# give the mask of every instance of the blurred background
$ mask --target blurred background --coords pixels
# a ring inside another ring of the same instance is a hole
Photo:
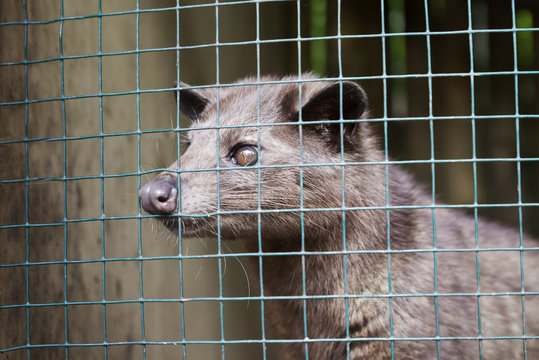
[[[259,302],[245,298],[259,295],[258,285],[248,281],[240,259],[205,256],[219,253],[215,240],[181,239],[169,234],[155,219],[141,218],[137,195],[140,186],[156,175],[150,170],[168,167],[178,155],[177,116],[172,87],[177,78],[192,85],[226,84],[246,76],[295,74],[310,70],[323,77],[345,77],[360,83],[368,91],[372,120],[392,159],[401,161],[440,202],[452,204],[494,204],[499,206],[478,209],[478,214],[539,236],[539,2],[532,0],[488,0],[276,1],[221,1],[123,0],[111,1],[3,0],[0,4],[0,220],[0,357],[8,359],[144,359],[213,358],[245,359],[264,358],[261,343],[233,341],[262,338],[262,313]],[[222,253],[242,252],[240,244],[223,243]],[[267,345],[268,358],[279,358],[272,344]],[[429,159],[452,160],[430,165]],[[271,340],[271,332],[265,327],[264,336]],[[181,127],[189,126],[182,116]]]

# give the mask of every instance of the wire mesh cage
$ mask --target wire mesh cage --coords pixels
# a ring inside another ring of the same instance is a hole
[[[0,2],[0,215],[0,359],[128,359],[435,358],[539,358],[539,277],[534,267],[539,254],[539,125],[539,3],[532,0],[327,1],[245,1],[129,0],[121,1],[9,0]],[[144,211],[144,184],[163,178],[176,191],[171,211]],[[186,196],[197,181],[209,185],[189,200]],[[245,191],[237,184],[252,179],[249,198],[237,195]],[[204,228],[205,222],[216,221],[204,234],[189,229]],[[209,195],[215,199],[212,209],[203,206]],[[187,206],[205,209],[188,215]]]

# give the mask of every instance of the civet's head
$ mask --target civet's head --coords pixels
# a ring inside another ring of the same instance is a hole
[[[261,229],[283,228],[287,231],[300,231],[297,208],[334,208],[342,205],[342,166],[333,165],[348,161],[366,161],[367,152],[363,151],[372,137],[363,133],[368,131],[365,124],[356,120],[366,117],[367,99],[362,87],[352,82],[323,82],[306,73],[299,82],[297,78],[262,78],[258,85],[255,79],[249,78],[225,87],[194,89],[182,83],[179,92],[180,110],[192,120],[192,126],[183,138],[186,148],[180,159],[139,191],[142,206],[148,213],[166,215],[164,222],[171,231],[178,231],[180,224],[183,235],[207,235],[219,231],[222,237],[254,236]]]

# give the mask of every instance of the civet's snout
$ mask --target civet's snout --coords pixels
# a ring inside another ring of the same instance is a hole
[[[141,201],[141,204],[144,210],[151,214],[160,215],[167,215],[172,214],[176,211],[178,198],[177,178],[169,175],[163,175],[144,185],[139,192],[139,197]]]

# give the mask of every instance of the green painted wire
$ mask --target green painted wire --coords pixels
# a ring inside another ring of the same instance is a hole
[[[29,228],[26,224],[29,224],[29,180],[30,174],[28,142],[25,142],[25,177],[24,181],[25,185],[24,199],[25,203],[25,255],[24,269],[25,273],[25,296],[26,304],[30,304],[30,291],[29,287],[30,281],[29,277],[30,267],[30,253]],[[28,58],[28,17],[26,0],[22,0],[22,7],[24,23],[24,61],[26,62]],[[25,306],[26,324],[26,339],[27,359],[31,359],[30,343],[30,307]],[[27,102],[29,98],[28,65],[24,64],[24,71],[25,93],[25,101]],[[28,126],[29,118],[29,105],[25,104],[25,111],[24,125],[25,131],[25,141],[29,136]]]
[[[518,208],[519,230],[519,247],[521,248],[519,261],[520,263],[520,282],[521,290],[524,290],[524,285],[523,234],[523,217],[521,204],[522,204],[521,170],[520,153],[520,122],[519,115],[520,111],[519,104],[519,88],[518,65],[517,33],[513,31],[512,35],[513,45],[513,58],[515,74],[514,77],[515,95],[515,124],[516,146],[517,183]],[[525,296],[521,296],[522,322],[522,333],[523,337],[526,337],[526,315]],[[517,21],[515,7],[515,0],[511,1],[511,10],[512,28],[514,29],[518,26]],[[528,359],[526,338],[524,338],[522,343],[524,359]]]
[[[346,296],[348,293],[348,258],[345,252],[343,255],[343,275],[345,302],[345,334],[346,338],[350,338],[349,300]],[[339,125],[340,137],[340,145],[341,161],[343,164],[341,167],[341,205],[344,210],[346,205],[345,186],[345,161],[344,156],[345,152],[344,147],[344,125],[341,121]],[[341,212],[342,216],[342,233],[343,251],[347,251],[347,243],[346,238],[347,234],[346,229],[346,210]],[[338,50],[338,56],[339,78],[342,78],[343,74],[342,63],[342,42],[340,37],[337,42]],[[339,120],[344,120],[343,103],[343,82],[339,81],[340,86],[339,97]],[[341,36],[341,13],[342,5],[341,0],[337,0],[337,22],[338,26],[337,31],[337,36]],[[350,360],[350,342],[346,342],[346,356],[347,360]]]
[[[140,48],[140,0],[136,0],[136,11],[135,40],[137,53],[136,54],[136,88],[138,92],[140,89],[140,52],[138,51]],[[142,238],[140,232],[139,232],[137,248],[138,256],[139,260],[138,261],[139,298],[144,300],[143,275],[143,261],[140,259],[143,253],[142,248]],[[140,309],[140,317],[143,360],[145,360],[147,351],[146,338],[145,315],[144,302],[139,303]],[[136,106],[137,128],[140,129],[140,93],[137,93],[136,98]]]
[[[317,251],[304,251],[263,253],[259,255],[265,257],[270,256],[291,256],[314,255],[344,255],[367,254],[381,254],[434,253],[457,252],[466,253],[470,252],[474,253],[478,250],[475,248],[443,249],[419,249],[397,250],[361,250]],[[45,261],[26,263],[21,263],[3,264],[2,267],[7,268],[20,267],[28,265],[34,266],[60,264],[76,264],[109,262],[126,261],[139,261],[137,260],[150,261],[167,260],[178,259],[178,256],[162,256],[140,257],[108,257],[106,260],[102,259]],[[252,253],[237,253],[227,254],[225,253],[220,255],[216,254],[190,255],[184,255],[180,258],[187,259],[208,259],[220,257],[245,257],[252,256]],[[480,252],[513,251],[517,252],[524,251],[539,251],[539,247],[526,247],[524,250],[519,247],[513,247],[511,248],[481,248]],[[0,308],[4,308],[26,306],[23,304],[16,304],[12,305],[2,305]],[[539,292],[523,292],[511,293],[513,294],[526,295],[533,295]],[[491,296],[494,293],[480,293],[479,295]],[[328,211],[342,211],[342,208],[335,208]],[[299,209],[289,211],[297,213]],[[61,227],[64,224],[56,224]],[[499,293],[500,295],[509,293]],[[515,204],[510,207],[515,207]],[[117,217],[112,219],[118,219]]]
[[[470,76],[470,96],[471,102],[470,106],[472,141],[472,159],[476,160],[477,158],[475,106],[475,77]],[[480,291],[480,277],[479,246],[479,240],[478,209],[474,207],[474,245],[477,250],[475,253],[476,271],[476,290],[479,295]],[[472,162],[473,177],[474,204],[478,204],[477,167],[477,161]],[[474,46],[472,33],[470,31],[469,38],[470,72],[472,73],[475,71],[474,60]],[[482,336],[481,311],[480,300],[481,298],[478,294],[476,297],[478,318],[477,322],[478,332],[478,336]],[[467,0],[468,14],[468,29],[473,30],[471,0]],[[483,353],[483,343],[481,339],[478,342],[479,357],[482,359]]]
[[[303,164],[303,126],[301,125],[303,121],[302,116],[302,84],[303,80],[301,75],[302,73],[302,44],[299,40],[297,43],[298,69],[298,78],[297,82],[298,88],[298,113],[300,126],[298,128],[299,132],[298,136],[299,142],[299,157],[300,197],[300,206],[299,211],[300,217],[301,239],[301,252],[305,252],[305,233],[304,190],[304,186],[303,167],[300,166]],[[301,255],[302,281],[302,295],[306,297],[306,262],[305,255]],[[304,338],[308,339],[307,303],[307,301],[303,300],[303,320]],[[301,12],[300,1],[297,1],[297,38],[301,38]],[[304,348],[305,360],[309,360],[309,352],[308,343],[304,342]]]
[[[63,167],[62,171],[63,179],[62,183],[63,187],[64,206],[63,213],[64,221],[63,232],[64,237],[63,242],[64,260],[67,260],[68,256],[67,252],[68,248],[68,225],[64,220],[68,218],[67,205],[67,182],[66,178],[67,174],[67,139],[62,142]],[[67,302],[68,298],[68,268],[66,263],[63,267],[64,282],[63,286],[64,304],[63,308],[64,312],[64,341],[67,345],[69,337],[69,330],[68,325],[69,321],[68,314],[68,306]],[[61,92],[61,96],[65,97],[65,84],[64,61],[60,59],[60,70]],[[65,137],[67,129],[66,124],[66,104],[64,99],[62,102],[62,136]],[[64,22],[60,20],[59,33],[59,47],[60,57],[63,57],[63,38]],[[61,0],[60,5],[60,16],[63,17],[64,11],[64,1]],[[66,360],[69,358],[69,352],[67,347],[64,348]]]
[[[222,255],[221,219],[221,215],[219,213],[221,209],[221,201],[220,167],[220,123],[220,90],[219,86],[220,82],[220,50],[219,46],[215,47],[216,59],[216,83],[217,87],[216,96],[216,127],[215,131],[216,137],[216,164],[217,196],[217,246],[218,255]],[[223,302],[219,300],[219,304],[221,351],[221,360],[225,359],[224,317],[223,306]],[[217,45],[220,43],[219,30],[219,0],[215,0],[215,27],[216,31],[215,36],[215,42]],[[219,296],[222,297],[223,291],[223,286],[222,281],[223,277],[222,264],[222,257],[219,257],[218,264]]]
[[[366,342],[387,342],[391,341],[406,342],[445,341],[463,340],[467,341],[488,340],[538,340],[539,336],[528,336],[485,336],[481,337],[475,336],[460,336],[420,337],[399,337],[395,338],[389,337],[369,337],[348,339],[344,338],[307,338],[299,340],[297,339],[268,339],[264,341],[259,339],[219,340],[197,340],[175,341],[112,341],[107,343],[108,346],[145,345],[200,345],[221,345],[246,344],[260,344],[264,342],[271,344],[303,344],[338,342],[344,342],[351,341],[359,343]],[[0,352],[5,352],[23,349],[39,349],[63,347],[64,348],[77,348],[84,347],[89,348],[103,346],[103,343],[70,343],[66,344],[56,343],[50,343],[48,344],[35,344],[16,346],[6,349],[0,350]]]
[[[380,7],[381,11],[380,18],[381,16],[382,53],[383,93],[384,91],[383,114],[383,119],[389,118],[387,97],[388,98],[387,72],[386,39],[384,35],[386,34],[385,27],[385,8],[384,1],[380,1]],[[392,285],[391,260],[391,254],[388,253],[388,297],[389,312],[390,338],[394,339],[394,319],[393,308]],[[384,160],[388,162],[388,122],[384,120]],[[389,188],[389,165],[385,164],[385,171],[386,199],[386,205],[390,205]],[[391,247],[390,231],[391,227],[390,220],[390,209],[386,210],[387,236],[387,247],[389,251]],[[392,339],[390,342],[391,354],[391,359],[395,359],[394,342]]]
[[[430,151],[430,160],[435,160],[434,139],[433,106],[432,64],[431,41],[430,32],[429,9],[428,0],[424,0],[425,22],[427,56],[428,94],[429,102],[428,100],[429,117],[431,117],[429,121]],[[435,187],[436,183],[435,172],[435,166],[434,162],[431,162],[431,174],[432,196],[432,205],[436,204],[435,195]],[[439,315],[438,296],[434,297],[436,332],[436,337],[440,338]],[[436,251],[433,255],[434,279],[433,288],[436,295],[438,291],[437,254]],[[430,211],[432,212],[433,238],[433,248],[437,249],[437,240],[435,210],[434,208]],[[441,356],[440,344],[440,340],[436,339],[437,359],[440,360]]]
[[[179,300],[180,309],[181,340],[186,341],[185,306],[183,299],[184,299],[184,287],[183,268],[184,264],[183,257],[182,227],[178,224],[178,249],[179,283],[180,301]],[[180,15],[179,0],[176,0],[176,9],[175,13],[176,17],[176,48],[176,83],[180,86],[181,75],[180,70]],[[178,169],[181,169],[181,134],[180,130],[181,126],[180,119],[180,98],[181,94],[177,91],[176,112],[176,156]],[[179,201],[178,208],[180,212],[182,208],[181,200],[182,196],[182,190],[180,178],[180,173],[177,177],[178,197]],[[182,359],[186,359],[187,347],[184,342],[182,345]]]
[[[105,224],[105,220],[100,221],[101,229],[101,258],[105,260],[101,265],[102,276],[101,280],[102,286],[102,305],[103,347],[103,352],[106,360],[108,356],[108,352],[107,339],[108,338],[107,329],[106,286],[106,247]],[[103,113],[103,99],[100,95],[99,100],[99,120],[100,132],[99,136],[100,144],[100,175],[101,207],[101,217],[104,217],[105,196],[104,177],[104,137],[100,135],[104,134]],[[103,32],[102,25],[102,17],[98,16],[98,50],[98,55],[102,53]],[[102,58],[100,55],[98,59],[99,85],[99,94],[102,94],[103,90],[103,73]],[[98,15],[102,12],[102,1],[98,0]]]
[[[152,92],[166,91],[170,89],[140,90],[138,60],[140,53],[175,50],[179,61],[179,50],[190,48],[215,47],[218,56],[220,47],[254,43],[257,47],[257,86],[261,85],[260,78],[260,45],[264,43],[288,41],[296,41],[298,46],[299,68],[301,73],[301,46],[303,41],[311,41],[311,49],[316,48],[315,44],[324,44],[331,39],[336,39],[339,45],[339,76],[335,80],[342,81],[346,79],[342,73],[340,43],[343,39],[373,37],[380,38],[384,45],[387,38],[395,36],[426,36],[428,42],[431,36],[446,34],[467,34],[470,42],[470,72],[437,74],[430,73],[430,51],[429,55],[429,72],[425,74],[403,74],[402,76],[390,75],[384,70],[383,76],[370,76],[351,78],[351,80],[368,79],[382,80],[386,85],[388,79],[427,78],[429,82],[429,116],[420,119],[430,121],[431,149],[431,160],[422,161],[389,161],[387,157],[387,125],[389,121],[412,121],[416,118],[388,118],[387,105],[383,118],[368,120],[384,122],[386,162],[379,162],[388,168],[390,164],[425,163],[431,165],[433,186],[435,182],[435,165],[439,163],[452,162],[464,162],[472,164],[474,171],[474,204],[464,204],[448,206],[434,204],[434,197],[431,205],[423,207],[432,209],[434,222],[434,208],[473,208],[476,224],[476,239],[475,248],[454,250],[450,251],[475,252],[477,263],[477,293],[461,294],[439,294],[435,291],[431,294],[392,294],[390,284],[388,294],[377,294],[370,296],[352,296],[345,292],[345,299],[366,297],[386,298],[391,302],[394,297],[429,296],[435,299],[445,296],[478,296],[478,320],[479,334],[475,337],[438,337],[415,339],[394,338],[392,332],[390,338],[370,339],[349,339],[349,328],[345,339],[308,339],[300,341],[308,349],[308,344],[319,341],[383,341],[393,341],[436,340],[438,344],[438,357],[441,356],[439,348],[440,341],[455,339],[478,340],[480,356],[482,353],[481,342],[485,339],[519,339],[523,341],[524,353],[526,357],[526,340],[537,339],[537,336],[527,336],[525,326],[525,307],[524,296],[529,295],[538,295],[537,292],[525,292],[522,265],[524,251],[539,250],[535,248],[523,248],[522,230],[522,209],[527,206],[539,206],[537,203],[522,203],[521,184],[521,164],[525,161],[538,162],[539,158],[520,159],[520,118],[536,118],[536,115],[520,115],[518,105],[518,87],[520,75],[538,75],[538,71],[522,71],[518,69],[521,47],[517,46],[525,36],[539,29],[517,29],[519,16],[515,11],[514,0],[512,6],[513,29],[505,29],[473,30],[471,22],[471,1],[468,0],[468,12],[469,30],[446,32],[430,32],[428,25],[428,15],[427,2],[425,1],[427,28],[425,32],[400,34],[396,33],[386,34],[383,25],[381,34],[374,34],[351,36],[343,36],[340,32],[340,22],[337,36],[326,36],[325,32],[317,35],[313,33],[313,38],[306,40],[300,38],[299,5],[298,1],[298,39],[279,39],[267,41],[260,40],[259,34],[258,1],[257,5],[257,39],[253,42],[229,43],[219,43],[217,32],[215,44],[187,47],[179,47],[179,38],[175,48],[139,49],[138,42],[138,21],[140,13],[149,11],[138,9],[134,11],[104,14],[100,9],[98,14],[88,17],[97,17],[100,25],[103,16],[112,16],[128,13],[137,14],[137,50],[129,52],[102,53],[101,44],[101,26],[99,26],[99,52],[95,54],[68,57],[63,55],[62,46],[62,28],[64,21],[74,21],[81,18],[64,17],[62,12],[59,19],[45,22],[28,21],[26,11],[26,1],[22,0],[24,21],[15,23],[2,23],[1,25],[13,24],[24,25],[25,31],[24,61],[13,63],[1,63],[0,66],[15,65],[25,65],[25,100],[17,102],[2,102],[1,106],[22,104],[26,107],[25,122],[25,138],[21,140],[9,140],[0,142],[0,144],[24,143],[26,154],[26,175],[24,179],[2,180],[0,185],[20,182],[26,185],[26,219],[24,224],[2,225],[0,229],[23,227],[26,233],[26,257],[24,262],[13,264],[1,264],[0,268],[24,267],[26,271],[26,303],[0,306],[0,310],[19,307],[26,309],[27,335],[27,344],[7,349],[0,349],[3,352],[25,348],[30,359],[31,350],[52,347],[64,347],[67,359],[69,354],[68,349],[74,346],[103,346],[107,358],[107,348],[111,346],[131,344],[142,345],[144,358],[146,354],[146,345],[151,344],[182,344],[184,351],[187,344],[216,344],[221,346],[224,359],[224,344],[251,343],[261,343],[264,349],[264,357],[267,343],[277,343],[296,342],[292,340],[288,341],[269,340],[263,335],[261,340],[224,340],[223,301],[236,301],[240,298],[227,298],[222,295],[222,276],[220,267],[219,280],[220,291],[218,297],[184,299],[181,292],[182,322],[182,337],[181,341],[165,342],[156,342],[146,341],[144,334],[144,303],[163,303],[177,300],[143,299],[142,269],[144,261],[157,261],[165,259],[176,259],[180,261],[187,258],[216,258],[221,260],[229,256],[240,257],[252,256],[252,254],[222,254],[220,248],[218,254],[195,256],[183,256],[180,249],[180,254],[175,257],[144,257],[142,254],[140,225],[142,220],[159,216],[136,215],[138,216],[104,217],[104,179],[126,176],[139,176],[138,181],[140,186],[140,175],[148,173],[140,170],[140,136],[144,134],[171,130],[140,131],[140,112],[138,100],[141,94]],[[481,293],[479,285],[479,276],[477,218],[478,209],[499,206],[519,208],[520,243],[518,248],[498,249],[483,249],[479,251],[519,251],[521,258],[521,291],[508,294],[522,297],[523,329],[523,336],[505,337],[482,337],[481,332],[481,320],[479,302],[480,296],[505,296],[509,293]],[[475,120],[488,117],[476,116],[474,100],[474,79],[479,76],[514,75],[516,109],[514,115],[487,116],[491,118],[502,117],[515,118],[517,154],[515,158],[476,159]],[[471,121],[472,129],[473,155],[471,159],[435,160],[434,153],[433,121],[452,120],[452,117],[435,117],[432,112],[432,78],[448,76],[465,76],[470,78],[472,91],[472,110],[470,116],[459,118]],[[62,93],[60,97],[54,98],[28,100],[28,79],[27,68],[29,64],[51,61],[59,61],[62,67],[64,59],[98,57],[100,68],[100,82],[99,93],[81,96],[65,97],[62,71]],[[516,162],[518,177],[518,202],[507,204],[477,204],[477,162],[506,161]],[[513,35],[514,67],[513,71],[475,73],[473,63],[473,35],[477,33],[496,33],[498,32],[508,32]],[[62,181],[64,186],[64,221],[56,223],[29,223],[28,193],[31,182],[45,180]],[[220,303],[221,315],[221,339],[217,341],[186,341],[183,308],[183,301],[215,301]],[[103,315],[104,343],[78,344],[68,344],[68,324],[67,311],[70,306],[91,304],[102,305]],[[102,94],[101,57],[125,53],[134,53],[137,57],[137,90],[132,92],[112,93]],[[141,341],[125,342],[108,342],[106,331],[106,305],[120,303],[139,303],[141,310],[141,324],[143,336]],[[82,263],[101,263],[103,271],[102,279],[103,293],[101,301],[69,302],[67,296],[67,265]],[[140,299],[117,301],[107,301],[105,290],[105,265],[113,261],[139,261]],[[64,266],[64,302],[40,304],[30,304],[29,293],[29,271],[32,266],[59,264]],[[87,218],[67,219],[66,187],[69,181],[83,179],[101,179],[101,217]],[[105,137],[131,135],[137,135],[139,140],[138,168],[136,173],[104,175],[103,143]],[[68,261],[67,248],[67,227],[69,223],[96,221],[101,222],[102,242],[102,259]],[[139,256],[132,258],[107,258],[105,253],[104,222],[117,219],[137,219],[139,224]],[[101,134],[78,137],[67,137],[66,130],[65,101],[70,99],[98,97],[100,101],[100,116]],[[136,94],[138,127],[136,132],[122,132],[107,134],[103,134],[102,101],[103,96],[116,96],[124,94]],[[86,138],[99,138],[101,145],[101,173],[95,176],[77,177],[68,177],[66,170],[66,142]],[[30,344],[30,309],[45,306],[58,306],[64,309],[65,344]],[[31,103],[60,100],[64,106],[63,111],[63,136],[55,139],[37,138],[29,138],[28,129],[28,108]],[[53,178],[31,177],[28,155],[28,143],[37,141],[59,141],[63,143],[64,170],[62,178]],[[64,256],[63,261],[30,262],[29,229],[42,226],[64,226]],[[60,22],[60,57],[30,62],[27,57],[27,31],[30,24],[52,23],[50,22]],[[265,296],[262,290],[260,297],[245,297],[240,299],[251,300],[260,300],[263,308],[263,301],[277,299],[304,299],[304,329],[307,334],[307,325],[305,311],[308,299],[342,298],[342,295],[316,297],[305,295],[305,273],[303,273],[303,295],[299,297],[275,297]],[[436,270],[436,254],[446,251],[436,248],[436,240],[434,240],[433,249],[420,249],[405,251],[391,250],[389,237],[388,240],[388,250],[384,252],[390,259],[391,254],[429,252],[434,254]],[[261,254],[261,242],[259,260],[261,265],[264,256],[275,256],[298,255],[303,257],[316,253],[306,252],[303,246],[301,252],[289,253]],[[325,211],[329,209],[304,209],[302,204],[299,209],[288,209],[284,211],[298,211],[303,215],[307,211]],[[349,254],[368,253],[347,251],[345,237],[343,237],[344,251],[335,253],[345,257]],[[241,1],[230,3],[208,4],[204,6],[215,7],[217,14],[219,6],[246,3]],[[298,164],[300,171],[309,166],[330,166],[335,164]],[[278,126],[286,124],[258,124],[257,129],[259,135],[261,126]],[[384,207],[378,207],[389,212],[396,207],[389,206],[389,200]],[[176,132],[179,136],[181,132],[178,113]],[[335,210],[346,211],[343,186],[343,206]],[[262,169],[276,166],[258,166],[259,176]],[[217,81],[219,84],[219,63],[217,62]],[[337,164],[343,168],[347,165],[342,158],[342,163]],[[299,84],[311,80],[301,78]],[[265,324],[262,310],[262,325],[264,330]],[[219,217],[225,212],[219,211],[215,214]],[[218,123],[215,129],[217,133],[221,127]],[[347,122],[343,120],[339,122],[341,127]],[[364,208],[349,208],[353,210],[364,210]],[[174,10],[178,13],[180,6],[178,5]],[[217,173],[227,170],[218,168]],[[258,196],[260,205],[260,183]],[[343,233],[345,230],[345,223],[343,219]],[[182,280],[182,274],[180,269],[180,283]],[[259,281],[263,287],[262,276]],[[258,217],[264,212],[259,210]],[[242,86],[246,84],[238,84],[234,86]],[[179,33],[179,19],[177,25]],[[101,0],[98,7],[101,9]],[[382,15],[384,10],[382,3]],[[386,184],[388,180],[386,172]],[[320,254],[330,254],[325,252]]]
[[[352,299],[387,299],[391,298],[440,297],[446,298],[457,297],[464,297],[477,296],[478,294],[475,292],[447,293],[409,293],[389,294],[385,293],[373,294],[352,294],[344,295],[340,294],[322,295],[300,295],[264,296],[218,297],[197,297],[182,299],[186,302],[230,301],[247,300],[265,301],[272,300],[289,300],[293,299],[308,300],[341,299],[345,298]],[[91,305],[107,305],[128,304],[149,303],[177,303],[178,299],[127,299],[123,300],[108,300],[104,302],[101,300],[89,301],[71,301],[67,303],[70,306]],[[62,307],[67,304],[63,301],[59,302],[28,304],[16,304],[3,306],[4,309],[54,307]],[[531,292],[532,291],[517,292],[484,292],[479,295],[487,297],[510,296],[535,296],[539,295],[539,291]],[[449,337],[456,339],[493,339],[498,338],[539,339],[539,335],[513,336],[478,336],[473,337],[467,336],[461,336]],[[305,253],[302,255],[342,255],[341,251],[329,254],[316,252]],[[155,257],[150,260],[165,260],[170,257]],[[277,253],[271,256],[287,256],[288,254]],[[454,253],[456,249],[451,249],[447,251]],[[505,251],[508,249],[495,249],[498,251]],[[252,253],[242,255],[245,256],[252,256]],[[429,337],[432,339],[443,338],[441,337]],[[409,253],[418,253],[416,250]],[[401,339],[389,337],[388,339]],[[474,253],[477,250],[469,250]],[[343,342],[347,338],[341,338]],[[302,254],[291,254],[297,256]],[[355,340],[354,337],[348,340]],[[215,258],[218,254],[213,254]]]
[[[261,126],[260,128],[261,118],[260,106],[261,102],[260,95],[260,83],[261,73],[260,66],[261,62],[260,49],[260,6],[258,2],[256,4],[256,39],[257,43],[256,47],[257,59],[257,120],[256,124],[257,134],[257,148],[258,154],[261,154]],[[259,211],[262,210],[261,201],[261,177],[262,169],[259,165],[257,168],[257,209],[259,210],[257,215],[258,225],[257,237],[258,245],[259,283],[261,297],[264,296],[263,271],[263,257],[261,256],[263,252],[262,243],[262,232],[261,228],[262,220],[262,213]],[[264,301],[260,300],[261,333],[263,356],[263,360],[267,360],[267,345],[266,341],[265,306]]]

